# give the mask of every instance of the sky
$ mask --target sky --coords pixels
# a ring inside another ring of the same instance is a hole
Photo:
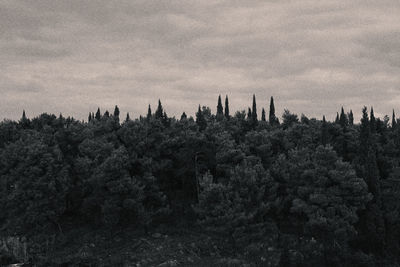
[[[64,115],[86,120],[88,113],[97,109],[113,111],[115,105],[119,106],[122,114],[129,112],[132,118],[146,114],[148,103],[155,109],[159,98],[169,116],[179,116],[183,111],[193,116],[199,104],[210,107],[215,113],[218,95],[229,95],[230,111],[243,110],[251,106],[252,94],[256,95],[259,115],[263,106],[268,111],[270,97],[274,96],[277,114],[282,114],[285,108],[295,113],[320,118],[324,115],[332,121],[342,106],[347,110],[352,109],[358,120],[363,106],[373,106],[376,116],[391,115],[393,108],[400,116],[400,0],[277,0],[271,1],[245,0],[158,1],[146,0],[63,0],[0,0],[0,118],[19,119],[24,108],[29,118],[44,112]]]

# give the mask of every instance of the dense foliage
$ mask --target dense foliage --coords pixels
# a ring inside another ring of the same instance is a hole
[[[132,225],[147,231],[156,225],[196,225],[225,236],[230,240],[234,248],[245,250],[249,257],[255,253],[267,256],[272,251],[280,251],[281,266],[291,266],[295,263],[304,266],[381,266],[400,263],[400,127],[394,113],[391,124],[388,117],[375,119],[372,107],[369,115],[365,107],[360,123],[355,123],[352,111],[346,114],[342,109],[335,122],[300,117],[285,110],[280,122],[275,114],[274,99],[271,98],[268,119],[264,107],[258,117],[255,95],[250,109],[230,115],[228,96],[224,107],[219,96],[216,115],[209,108],[199,106],[195,119],[184,114],[178,119],[168,117],[160,101],[154,114],[149,105],[147,116],[132,120],[129,115],[122,122],[118,107],[111,113],[89,113],[88,122],[45,114],[29,120],[24,113],[19,122],[6,120],[0,123],[0,223],[3,232],[27,236],[45,232],[63,232],[68,227],[81,225],[114,229]]]

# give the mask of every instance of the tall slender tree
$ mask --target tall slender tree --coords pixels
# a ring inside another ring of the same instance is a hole
[[[339,120],[339,122],[342,127],[346,127],[348,124],[348,120],[343,108],[342,106]]]
[[[261,121],[265,122],[266,120],[266,115],[265,110],[266,109],[262,108]]]
[[[226,94],[225,103],[225,112],[224,114],[226,119],[228,120],[230,119],[229,108],[229,102],[228,97]]]
[[[372,106],[371,108],[370,113],[370,122],[371,132],[374,133],[376,132],[376,119],[374,115],[374,111]]]
[[[23,110],[22,116],[20,120],[20,126],[21,124],[23,128],[25,128],[29,127],[30,123],[30,121],[26,116],[25,110]]]
[[[125,122],[129,122],[130,121],[130,117],[129,112],[127,112]]]
[[[120,111],[117,105],[116,104],[113,115],[115,119],[119,122],[119,119]]]
[[[91,122],[92,118],[92,112],[89,112],[88,118],[88,122]]]
[[[162,105],[160,99],[158,102],[158,106],[156,111],[155,114],[155,118],[157,119],[161,119],[163,118],[163,114],[164,114]]]
[[[248,107],[247,118],[248,121],[252,121],[252,111],[250,107]]]
[[[349,125],[352,126],[354,125],[354,116],[352,111],[351,109],[348,115],[348,117]]]
[[[223,112],[223,109],[221,97],[219,94],[217,108],[216,119],[218,120],[222,120],[223,116],[224,116]]]
[[[148,107],[147,118],[146,116],[147,120],[150,120],[152,116],[152,113],[151,106],[149,103]]]
[[[325,146],[328,142],[328,129],[326,119],[324,114],[322,121],[321,130],[321,143]]]
[[[338,111],[335,119],[335,123],[338,124],[340,123],[339,115]]]
[[[393,108],[392,117],[392,129],[395,129],[397,124],[396,119],[395,112]]]
[[[269,119],[270,126],[271,125],[276,125],[277,123],[277,119],[275,113],[274,99],[271,95],[270,102]]]
[[[100,120],[101,118],[101,114],[100,109],[99,107],[96,113],[95,118],[96,120]]]
[[[199,104],[198,111],[196,114],[196,123],[198,126],[200,130],[204,130],[206,128],[207,124],[206,120],[205,119],[202,111],[200,106]]]
[[[252,122],[254,125],[257,124],[258,119],[257,114],[256,99],[255,94],[253,94],[252,110],[251,116]]]

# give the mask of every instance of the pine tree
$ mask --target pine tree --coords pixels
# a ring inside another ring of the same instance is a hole
[[[116,104],[113,115],[115,119],[119,122],[119,119],[120,111],[117,105]]]
[[[89,111],[88,122],[91,122],[92,118],[92,113],[90,112]]]
[[[96,120],[100,120],[101,119],[101,115],[100,108],[98,108],[98,109],[95,116]]]
[[[230,119],[229,108],[229,104],[228,97],[226,94],[225,103],[225,114],[224,114],[226,119],[228,120]]]
[[[152,116],[152,112],[150,104],[148,105],[147,120],[150,120]]]
[[[125,122],[129,122],[130,120],[130,116],[128,111],[126,117]]]
[[[324,115],[322,120],[321,131],[321,141],[324,146],[328,143],[328,132],[326,120],[325,115]]]
[[[352,111],[351,109],[348,115],[348,117],[349,125],[352,126],[354,125],[354,116]]]
[[[266,121],[266,117],[265,110],[266,109],[262,108],[262,112],[261,119],[264,123]]]
[[[200,106],[199,104],[198,111],[196,114],[196,123],[199,127],[200,130],[204,130],[206,128],[207,124],[206,120],[205,119],[202,111]]]
[[[251,116],[253,125],[256,125],[258,121],[257,115],[256,100],[254,93],[253,96],[252,111]]]
[[[274,125],[277,124],[277,119],[275,115],[275,108],[274,103],[274,99],[271,95],[270,102],[269,119],[269,121],[270,125]]]
[[[337,115],[335,119],[335,123],[338,124],[340,123],[339,114],[337,111]]]
[[[252,121],[252,111],[250,107],[248,107],[247,118],[247,120]]]
[[[181,119],[179,120],[186,120],[187,118],[187,116],[185,112],[183,112],[181,116]]]
[[[370,135],[371,131],[370,128],[368,115],[367,111],[367,107],[364,106],[362,110],[362,115],[360,129],[360,148],[363,155],[366,155],[368,151],[368,148],[370,139]]]
[[[393,108],[392,119],[392,129],[395,129],[396,127],[397,122],[396,124],[396,118],[394,109]]]
[[[20,124],[21,124],[23,128],[25,128],[29,127],[30,121],[26,116],[25,110],[23,110],[22,116],[20,120]]]
[[[376,132],[376,119],[374,115],[374,111],[372,106],[371,108],[370,115],[370,122],[371,132],[374,133]]]
[[[216,116],[217,120],[221,120],[222,119],[224,115],[223,114],[223,109],[222,102],[220,94],[218,98],[217,111]]]
[[[346,127],[348,124],[348,120],[343,108],[342,106],[341,110],[340,119],[339,117],[339,122],[342,127]]]
[[[23,121],[27,120],[26,114],[24,109],[23,111],[21,120]]]
[[[163,114],[164,114],[162,105],[160,99],[158,102],[158,106],[156,111],[155,114],[155,118],[157,119],[161,119],[163,118]]]

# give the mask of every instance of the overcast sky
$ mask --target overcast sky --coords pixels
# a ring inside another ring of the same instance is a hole
[[[0,118],[19,119],[24,108],[29,118],[44,112],[67,115],[86,120],[88,112],[98,108],[113,110],[116,103],[124,114],[129,111],[132,118],[146,113],[148,103],[155,107],[159,97],[168,114],[179,116],[184,111],[192,116],[199,104],[209,106],[215,113],[218,95],[229,95],[232,110],[246,109],[251,105],[252,93],[256,94],[258,109],[268,107],[270,95],[274,96],[277,111],[280,115],[285,107],[296,113],[319,118],[324,114],[331,120],[342,105],[348,110],[352,108],[358,119],[363,105],[373,106],[377,115],[391,114],[392,107],[400,114],[400,0],[328,0],[224,1],[220,0],[178,1],[138,1],[38,0],[32,1],[0,0]]]

